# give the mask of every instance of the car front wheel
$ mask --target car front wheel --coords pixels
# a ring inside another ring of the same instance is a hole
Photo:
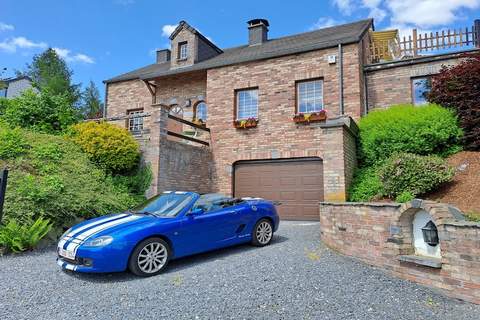
[[[260,247],[268,245],[271,241],[273,237],[273,226],[271,222],[269,220],[265,219],[260,219],[256,224],[253,231],[252,238],[252,245]]]
[[[170,249],[168,244],[162,238],[151,238],[144,240],[137,245],[132,254],[129,261],[129,270],[136,275],[146,277],[155,275],[161,273],[166,267],[170,258]]]

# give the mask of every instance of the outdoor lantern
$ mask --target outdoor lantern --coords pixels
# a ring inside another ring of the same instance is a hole
[[[431,246],[435,246],[438,245],[439,241],[437,228],[435,224],[430,220],[421,230],[422,230],[423,236],[424,241]]]

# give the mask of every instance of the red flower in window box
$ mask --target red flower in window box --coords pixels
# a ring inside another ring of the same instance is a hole
[[[295,123],[301,123],[308,124],[312,122],[316,122],[323,121],[327,119],[327,115],[326,110],[320,110],[322,111],[311,113],[300,113],[296,115],[292,118]]]
[[[249,118],[247,119],[235,120],[233,123],[235,128],[240,129],[245,129],[252,128],[256,127],[259,121],[258,119],[254,118]]]

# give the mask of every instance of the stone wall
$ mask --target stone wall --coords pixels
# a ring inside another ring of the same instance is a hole
[[[149,197],[167,190],[172,190],[193,191],[203,193],[207,193],[212,191],[213,157],[209,147],[192,145],[179,141],[172,141],[168,139],[167,130],[168,120],[168,108],[162,107],[152,109],[151,126],[149,133],[136,137],[140,144],[143,155],[143,161],[147,164],[151,165],[153,176],[151,185],[146,195]]]
[[[462,216],[457,209],[444,204],[416,199],[404,205],[380,203],[320,203],[320,214],[321,238],[326,245],[344,254],[358,258],[365,262],[382,268],[395,276],[442,290],[447,295],[475,303],[480,304],[480,224],[462,220]],[[432,218],[438,229],[441,252],[441,260],[416,256],[412,235],[412,224],[413,216],[421,210],[427,212]]]

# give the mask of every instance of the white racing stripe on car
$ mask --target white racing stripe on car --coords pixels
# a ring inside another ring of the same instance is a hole
[[[90,237],[97,233],[109,228],[125,223],[141,218],[141,216],[130,215],[131,216],[117,220],[106,223],[98,226],[78,235],[76,239],[72,240],[67,247],[66,251],[73,251],[76,258],[77,248]]]
[[[117,219],[128,216],[128,214],[120,214],[110,217],[109,217],[102,219],[89,223],[68,233],[65,237],[71,237],[76,234],[84,230],[97,225],[105,223],[109,221]]]

